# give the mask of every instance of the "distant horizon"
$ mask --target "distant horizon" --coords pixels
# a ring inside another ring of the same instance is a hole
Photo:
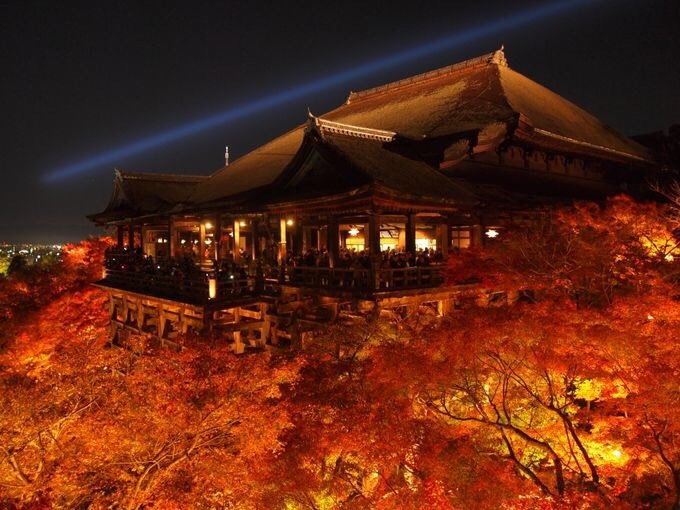
[[[43,225],[37,224],[35,225],[29,225],[17,233],[15,227],[0,225],[0,245],[5,244],[38,244],[47,245],[75,243],[86,239],[92,236],[100,236],[106,234],[105,229],[96,227],[92,224],[74,225]],[[48,233],[44,233],[47,229]]]

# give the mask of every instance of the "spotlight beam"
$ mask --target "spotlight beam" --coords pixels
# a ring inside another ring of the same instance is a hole
[[[477,27],[466,29],[445,37],[378,59],[366,62],[356,66],[304,84],[262,97],[207,117],[195,120],[171,129],[154,134],[132,143],[119,146],[53,170],[43,175],[43,180],[48,183],[65,179],[153,149],[189,136],[194,135],[248,116],[362,77],[447,50],[496,33],[521,26],[545,17],[552,16],[587,2],[587,0],[560,0],[532,9],[527,9],[506,17],[493,20]]]

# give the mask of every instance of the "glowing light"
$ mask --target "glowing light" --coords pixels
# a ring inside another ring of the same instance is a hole
[[[616,449],[615,448],[612,452],[613,457],[618,458],[616,459],[621,458],[622,454],[622,453],[620,450]]]
[[[208,277],[208,295],[209,299],[215,299],[215,298],[217,294],[217,282],[216,278],[212,277]]]
[[[181,239],[180,242],[182,245],[186,244],[186,239]]]
[[[555,15],[570,8],[593,3],[586,0],[559,0],[534,8],[521,10],[511,15],[497,18],[476,27],[461,30],[455,33],[390,55],[382,58],[362,63],[354,67],[266,96],[254,99],[246,103],[204,118],[198,119],[165,131],[160,132],[128,144],[119,146],[84,159],[55,169],[43,176],[45,182],[53,182],[104,166],[167,144],[246,117],[254,114],[353,80],[424,58],[500,32],[510,30],[548,16]]]
[[[209,230],[213,228],[213,225],[209,222],[205,222],[205,224],[204,225],[207,230]]]
[[[358,235],[359,233],[359,232],[358,228],[354,227],[351,227],[348,232],[350,236],[354,237]]]
[[[292,226],[294,225],[294,221],[293,219],[289,219],[286,221],[286,225],[288,226]]]
[[[668,262],[672,262],[676,259],[675,258],[673,254],[669,253],[670,254],[665,255],[664,259]]]
[[[648,314],[647,316],[647,320],[651,321],[654,320],[654,316],[652,314]]]
[[[499,232],[497,230],[493,229],[490,229],[486,231],[485,234],[487,237],[492,239],[497,237],[499,236]]]
[[[213,239],[207,238],[209,239],[205,239],[204,243],[207,245],[211,245],[213,241],[211,240]]]
[[[245,220],[240,220],[239,222],[239,226],[241,227],[245,227],[247,224]]]

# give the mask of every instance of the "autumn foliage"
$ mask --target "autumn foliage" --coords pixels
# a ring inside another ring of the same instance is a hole
[[[493,247],[452,257],[449,281],[472,283],[453,312],[443,320],[425,312],[402,319],[340,323],[317,335],[304,352],[234,356],[221,338],[187,336],[181,353],[140,344],[133,350],[106,347],[108,321],[101,292],[78,285],[99,270],[95,265],[81,264],[47,303],[35,301],[24,311],[14,307],[5,346],[0,351],[0,504],[12,508],[141,508],[430,509],[678,508],[680,491],[680,287],[678,280],[677,222],[661,207],[619,197],[602,206],[585,203],[553,212],[537,225],[511,227]],[[503,293],[502,301],[479,298]]]

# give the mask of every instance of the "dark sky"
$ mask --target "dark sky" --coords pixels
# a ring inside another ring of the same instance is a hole
[[[343,102],[348,91],[365,88],[483,54],[504,45],[512,68],[565,96],[627,135],[664,129],[680,121],[680,0],[591,0],[552,17],[487,36],[426,58],[333,87],[322,92],[121,161],[112,161],[72,178],[46,184],[41,178],[51,170],[111,148],[271,93],[427,42],[547,2],[507,1],[338,1],[156,2],[33,2],[0,2],[0,173],[0,241],[58,242],[78,239],[93,231],[83,215],[101,210],[109,198],[114,167],[137,170],[209,174],[222,164],[224,145],[231,146],[232,157],[239,156],[305,120],[307,106],[319,114]]]

